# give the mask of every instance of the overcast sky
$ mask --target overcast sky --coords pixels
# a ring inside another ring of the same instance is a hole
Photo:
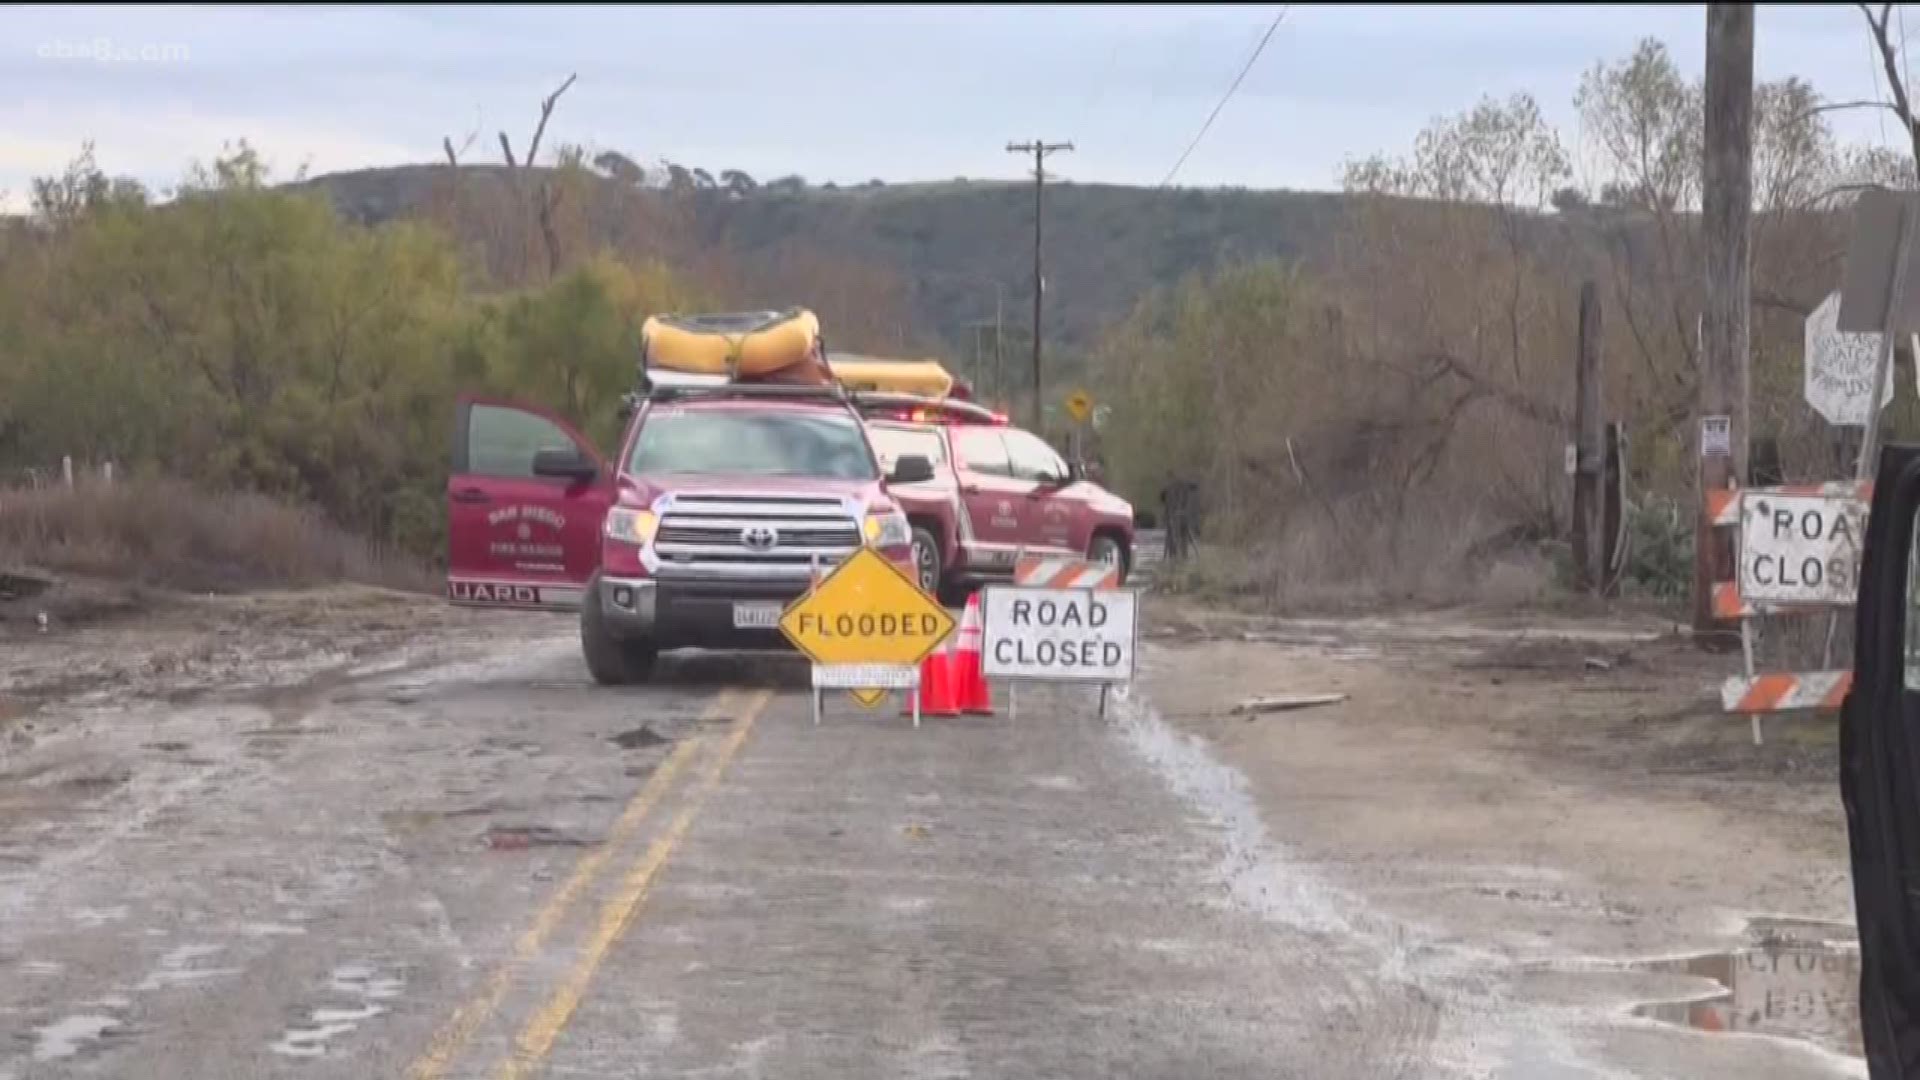
[[[480,133],[471,156],[498,161],[497,130],[525,142],[542,95],[573,71],[580,80],[563,100],[547,138],[621,150],[646,165],[662,157],[711,169],[740,168],[762,179],[797,172],[816,182],[1020,176],[1021,164],[1003,150],[1008,139],[1074,140],[1079,150],[1051,164],[1073,180],[1158,184],[1246,60],[1278,7],[699,7],[158,8],[9,8],[0,57],[0,188],[16,206],[31,177],[57,170],[90,137],[105,169],[167,186],[191,160],[216,154],[225,140],[247,137],[286,175],[304,162],[313,173],[438,158],[441,137]],[[1701,70],[1705,10],[1697,5],[1514,7],[1295,7],[1177,180],[1180,184],[1332,188],[1346,156],[1406,149],[1428,118],[1469,107],[1480,95],[1532,91],[1571,143],[1579,138],[1571,97],[1583,69],[1627,54],[1641,35],[1661,37],[1690,74]],[[1863,18],[1848,4],[1760,8],[1756,65],[1761,79],[1799,74],[1833,100],[1880,96]],[[1837,114],[1844,135],[1884,142],[1879,113]]]

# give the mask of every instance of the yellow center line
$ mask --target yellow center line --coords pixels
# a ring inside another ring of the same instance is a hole
[[[501,1061],[494,1074],[498,1080],[520,1080],[544,1060],[577,1009],[600,965],[631,923],[661,869],[690,826],[701,805],[747,737],[756,718],[773,695],[763,689],[745,701],[730,733],[707,765],[698,785],[672,822],[628,872],[617,895],[603,905],[596,929],[573,969],[542,1008],[530,1018],[517,1039],[513,1054]]]
[[[706,743],[705,737],[691,736],[682,740],[656,769],[617,820],[605,841],[579,860],[570,876],[543,906],[530,926],[517,938],[511,958],[494,970],[478,994],[459,1007],[438,1032],[425,1052],[408,1070],[409,1080],[439,1080],[480,1027],[492,1016],[509,990],[518,971],[537,956],[576,900],[597,878],[618,849],[634,835],[671,786],[676,777]],[[734,706],[736,695],[731,689],[716,696],[702,713],[703,721],[725,716]]]

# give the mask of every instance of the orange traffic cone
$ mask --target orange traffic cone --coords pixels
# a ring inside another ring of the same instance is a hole
[[[919,689],[913,693],[918,695],[921,716],[951,717],[961,715],[953,677],[954,667],[951,638],[925,657],[922,663]],[[901,715],[912,715],[913,700],[909,697]]]
[[[969,596],[958,631],[954,678],[959,706],[968,714],[993,716],[993,705],[991,688],[984,676],[981,654],[983,631],[977,591]]]

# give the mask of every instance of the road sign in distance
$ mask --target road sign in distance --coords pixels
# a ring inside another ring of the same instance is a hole
[[[1064,403],[1067,413],[1077,423],[1085,423],[1092,417],[1094,410],[1094,400],[1085,390],[1076,389],[1067,395]]]
[[[1885,190],[1863,190],[1854,204],[1854,224],[1846,256],[1843,282],[1835,327],[1842,332],[1920,332],[1920,242],[1906,246],[1905,271],[1895,274],[1903,230],[1909,226],[1920,226],[1920,193]],[[1895,279],[1901,281],[1903,296],[1892,296]]]

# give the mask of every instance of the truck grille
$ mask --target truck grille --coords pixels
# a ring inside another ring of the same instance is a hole
[[[817,558],[823,570],[831,567],[858,549],[861,542],[859,521],[849,517],[838,499],[782,496],[677,496],[672,509],[663,515],[655,541],[662,576],[805,578]]]

